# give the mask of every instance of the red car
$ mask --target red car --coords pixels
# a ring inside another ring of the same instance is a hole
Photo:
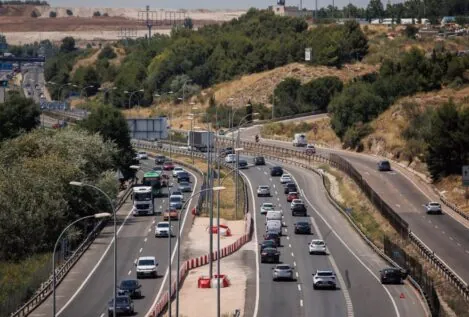
[[[293,199],[299,199],[299,194],[296,192],[290,192],[287,197],[287,201],[290,202],[292,202]]]
[[[168,221],[170,217],[171,219],[172,220],[179,220],[179,212],[177,210],[173,209],[169,210],[166,210],[163,214],[163,220],[166,221]]]
[[[168,170],[173,170],[175,166],[174,166],[173,162],[169,161],[165,162],[164,162],[163,166],[163,170],[170,171]]]

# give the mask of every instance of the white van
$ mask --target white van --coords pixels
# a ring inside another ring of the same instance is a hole
[[[282,224],[281,220],[268,220],[266,223],[266,232],[271,232],[279,234],[281,237],[282,233]]]
[[[282,221],[283,215],[282,211],[268,211],[266,215],[266,222],[270,220],[278,220]]]

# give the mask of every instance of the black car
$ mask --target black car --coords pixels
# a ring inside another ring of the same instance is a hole
[[[392,267],[390,268],[386,268],[380,271],[380,279],[382,284],[402,284],[404,279],[406,279],[408,275],[408,271],[401,269]]]
[[[377,167],[379,171],[391,171],[391,167],[390,162],[386,160],[381,160],[383,161],[378,162]]]
[[[177,181],[178,183],[183,182],[190,182],[190,176],[188,172],[186,172],[182,171],[184,172],[179,172],[177,175]]]
[[[293,182],[289,182],[284,185],[284,194],[289,194],[291,192],[298,192],[296,184]]]
[[[241,169],[246,169],[248,168],[248,164],[246,160],[240,159],[238,162],[238,168]]]
[[[264,249],[269,248],[277,248],[277,244],[276,241],[272,240],[264,240],[260,245],[260,251],[262,252]]]
[[[121,296],[116,296],[116,315],[128,315],[130,316],[134,314],[134,305],[132,299],[127,295],[119,295]],[[109,301],[108,306],[108,315],[109,317],[113,317],[114,305],[114,300],[113,298]]]
[[[155,158],[155,164],[161,165],[162,164],[166,161],[166,157],[162,155],[157,155]]]
[[[272,263],[279,263],[280,252],[275,248],[265,248],[261,253],[261,263],[267,263],[265,262]]]
[[[233,148],[231,147],[226,147],[228,148],[221,149],[219,152],[219,153],[221,156],[225,156],[229,154],[235,154],[235,152]]]
[[[156,166],[152,168],[153,171],[162,172],[163,172],[163,168],[160,166]]]
[[[277,247],[280,246],[280,235],[276,232],[268,232],[264,234],[264,239],[267,240],[271,240],[275,241],[277,245],[276,245]]]
[[[307,222],[298,222],[294,224],[295,230],[294,228],[294,233],[297,234],[311,234],[311,224]]]
[[[303,204],[294,204],[292,208],[291,207],[292,216],[303,216],[303,217],[307,216],[307,209],[305,205]]]
[[[132,298],[139,298],[142,296],[141,291],[141,284],[139,284],[138,280],[122,280],[119,286],[119,293],[123,295],[128,295]]]
[[[279,176],[283,175],[284,172],[283,171],[282,167],[278,166],[275,166],[271,168],[270,172],[270,176]]]
[[[260,156],[256,157],[253,159],[254,165],[265,165],[265,161],[264,157]]]

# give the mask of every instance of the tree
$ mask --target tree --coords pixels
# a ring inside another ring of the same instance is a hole
[[[57,13],[54,11],[50,11],[49,13],[49,17],[52,18],[56,18],[57,17]]]
[[[106,45],[101,51],[98,56],[98,59],[113,59],[117,56],[113,49],[110,45]]]
[[[407,38],[415,39],[416,35],[418,32],[418,28],[413,25],[407,25],[404,31],[404,32]]]
[[[40,108],[32,99],[20,97],[19,94],[13,94],[6,102],[0,105],[0,141],[16,137],[24,132],[28,132],[36,128],[40,123]]]
[[[329,103],[335,93],[342,91],[343,87],[343,83],[338,77],[334,76],[327,76],[325,77],[319,78],[311,81],[305,84],[299,89],[298,94],[298,100],[301,105],[301,112],[316,111],[321,111],[326,112]]]
[[[66,12],[67,15],[69,16],[73,16],[73,11],[71,9],[67,9]]]
[[[297,98],[298,92],[301,86],[301,82],[297,79],[291,78],[287,78],[277,85],[275,89],[273,94],[274,102],[274,116],[277,117],[286,116],[295,114],[300,113],[300,109],[297,102]]]
[[[60,47],[60,51],[66,53],[72,52],[75,51],[76,47],[75,46],[75,39],[72,37],[66,37],[62,39],[62,43]]]
[[[112,141],[117,145],[118,153],[114,158],[116,164],[126,176],[133,174],[129,167],[132,163],[135,156],[135,153],[130,142],[130,133],[126,119],[119,110],[111,106],[104,105],[97,107],[92,111],[90,115],[79,123],[79,127],[80,127],[92,133],[98,133],[102,136],[104,140]]]
[[[381,0],[370,0],[369,5],[368,3],[367,9],[369,16],[372,19],[379,19],[381,22],[384,16],[384,8],[382,3]]]
[[[34,9],[31,13],[31,17],[34,18],[40,17],[39,16],[39,15],[37,11],[35,10]]]
[[[100,17],[101,15],[100,11],[97,11],[93,12],[93,17]]]
[[[191,18],[189,17],[188,17],[184,19],[184,28],[189,29],[193,29],[193,22]]]

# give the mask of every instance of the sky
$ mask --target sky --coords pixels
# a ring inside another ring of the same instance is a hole
[[[159,0],[155,1],[147,0],[134,0],[130,1],[120,0],[48,0],[51,6],[91,7],[103,7],[126,8],[145,8],[146,4],[153,8],[192,9],[197,9],[201,8],[208,9],[247,9],[251,7],[262,8],[266,8],[270,5],[276,4],[276,0],[234,0],[230,1],[226,0]],[[315,4],[315,0],[303,0],[303,8],[312,9]],[[366,6],[370,0],[350,0],[355,6]],[[318,0],[318,7],[326,6],[332,3],[333,0]],[[301,0],[286,0],[286,5],[290,6],[298,6]],[[335,0],[335,5],[341,7],[348,4],[349,0]]]

